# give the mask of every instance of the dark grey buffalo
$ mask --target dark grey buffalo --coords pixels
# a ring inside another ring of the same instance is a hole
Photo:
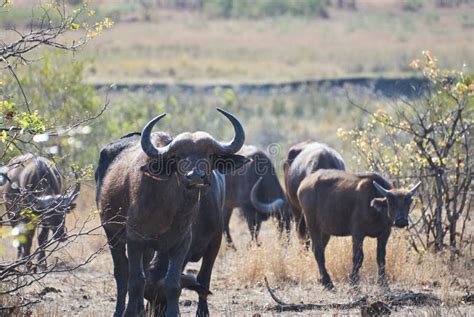
[[[419,183],[409,190],[396,189],[390,182],[377,173],[353,174],[338,170],[319,170],[304,179],[301,183],[297,195],[303,214],[299,228],[304,230],[299,234],[304,234],[308,229],[313,245],[313,250],[320,272],[322,284],[327,288],[333,288],[333,284],[325,267],[325,257],[324,252],[331,235],[340,236],[352,236],[353,254],[353,266],[350,280],[352,284],[358,283],[358,273],[363,261],[363,241],[366,236],[377,238],[378,282],[386,286],[385,265],[385,259],[386,245],[391,232],[392,225],[405,228],[408,224],[408,214],[414,193],[420,184]]]
[[[233,154],[239,151],[244,142],[245,136],[242,126],[234,116],[222,110],[217,109],[233,123],[235,134],[234,139],[228,143],[220,143],[206,132],[182,133],[173,139],[166,133],[151,133],[152,128],[164,115],[160,115],[147,124],[140,135],[132,135],[106,146],[101,152],[96,174],[97,188],[97,200],[104,228],[109,241],[114,267],[114,274],[117,285],[117,298],[115,316],[122,316],[124,309],[126,317],[144,314],[145,286],[152,289],[151,294],[159,296],[166,305],[166,316],[177,316],[179,312],[179,298],[183,284],[182,271],[188,261],[197,261],[202,258],[202,264],[196,281],[208,290],[214,261],[217,255],[222,237],[222,219],[220,215],[223,204],[225,186],[223,174],[235,170],[246,163],[246,158]],[[208,316],[207,293],[200,293],[197,315]],[[155,252],[150,264],[145,256],[151,247]],[[125,310],[125,299],[128,290],[128,304]],[[125,253],[127,247],[128,260]]]
[[[244,167],[236,172],[226,175],[226,195],[224,211],[224,234],[228,245],[235,249],[228,225],[234,208],[238,208],[242,213],[248,225],[252,241],[257,240],[262,221],[266,220],[271,216],[276,216],[280,232],[290,229],[291,214],[283,191],[270,158],[265,153],[254,146],[245,145],[238,153],[251,161]]]
[[[23,231],[26,237],[25,242],[18,246],[18,258],[30,256],[32,242],[35,230],[34,222],[30,222],[32,217],[37,217],[38,222],[41,229],[38,238],[39,251],[38,258],[40,265],[45,266],[45,254],[42,248],[48,240],[49,231],[53,231],[53,239],[61,239],[65,234],[65,215],[75,207],[74,201],[78,196],[80,189],[79,181],[69,193],[62,193],[62,177],[54,163],[45,158],[31,154],[25,154],[14,158],[6,165],[6,172],[2,175],[0,183],[4,184],[4,196],[7,214],[13,227],[17,227],[19,231]],[[30,216],[27,210],[31,210]]]
[[[324,144],[311,141],[306,141],[297,144],[291,147],[284,163],[284,176],[286,193],[287,199],[291,207],[294,218],[297,226],[299,225],[302,214],[301,208],[297,196],[298,189],[302,181],[311,174],[320,169],[332,169],[345,170],[345,164],[340,154],[333,149]],[[301,235],[300,238],[306,238]]]

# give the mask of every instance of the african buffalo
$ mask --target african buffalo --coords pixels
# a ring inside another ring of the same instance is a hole
[[[41,229],[38,239],[39,250],[38,255],[38,261],[41,266],[46,266],[45,253],[42,248],[48,239],[49,230],[53,231],[53,239],[61,239],[65,234],[65,215],[75,207],[74,201],[78,196],[80,189],[80,184],[76,181],[75,187],[67,193],[62,194],[62,177],[55,164],[46,158],[29,154],[14,157],[6,166],[6,172],[1,178],[1,183],[5,184],[4,195],[7,214],[13,228],[23,224],[22,228],[26,228],[24,234],[27,240],[18,246],[18,258],[30,256],[32,241],[36,227],[28,228],[26,224],[31,223],[31,216],[38,217]],[[22,212],[31,208],[32,216]]]
[[[345,170],[345,165],[341,155],[327,145],[311,141],[305,141],[291,147],[284,163],[284,175],[286,194],[287,200],[291,207],[296,224],[298,226],[302,213],[300,205],[297,196],[297,192],[300,185],[303,180],[312,173],[320,169],[334,169]]]
[[[358,282],[358,273],[363,261],[363,241],[366,236],[377,238],[378,283],[386,286],[385,265],[385,258],[386,246],[391,230],[392,225],[405,228],[408,224],[408,215],[413,195],[420,183],[408,191],[394,188],[391,183],[377,173],[352,174],[338,170],[319,170],[308,176],[302,181],[297,193],[298,200],[303,212],[299,227],[300,235],[304,235],[307,227],[313,246],[313,250],[320,272],[322,284],[327,288],[333,288],[333,284],[325,267],[325,257],[324,252],[331,235],[340,236],[352,236],[353,256],[353,266],[350,280],[353,285]]]
[[[224,209],[224,233],[227,244],[235,249],[229,229],[229,222],[234,208],[239,208],[247,222],[250,232],[252,241],[257,239],[262,221],[267,220],[272,214],[277,218],[279,231],[290,230],[290,214],[283,190],[281,187],[273,165],[270,159],[265,153],[254,146],[245,145],[237,154],[241,155],[247,158],[251,162],[237,172],[227,174],[225,178],[226,186],[226,193]]]
[[[239,121],[232,114],[217,109],[234,124],[235,137],[230,143],[220,143],[206,132],[182,133],[173,139],[167,134],[162,132],[151,134],[152,128],[165,114],[156,117],[147,124],[140,135],[131,135],[102,149],[96,174],[97,190],[97,201],[106,235],[107,235],[114,264],[114,274],[117,286],[117,298],[115,316],[122,316],[124,309],[126,316],[135,316],[144,313],[145,272],[149,284],[158,285],[166,300],[166,316],[177,316],[179,312],[179,299],[182,283],[182,270],[188,261],[203,260],[197,281],[208,290],[214,261],[217,255],[222,237],[222,221],[219,214],[223,205],[225,185],[223,174],[234,170],[246,164],[246,158],[233,154],[239,151],[245,141],[245,133]],[[197,315],[208,316],[207,295],[201,295],[199,299]],[[150,247],[155,253],[150,265],[142,257]],[[125,309],[125,298],[128,290],[129,301]],[[125,251],[127,247],[128,261]]]

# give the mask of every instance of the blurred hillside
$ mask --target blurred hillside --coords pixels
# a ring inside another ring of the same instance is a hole
[[[461,68],[462,64],[472,65],[474,61],[474,2],[463,0],[368,0],[364,1],[334,0],[261,0],[257,1],[207,0],[149,0],[133,1],[94,1],[90,7],[95,15],[111,17],[115,23],[114,27],[93,41],[79,58],[93,58],[96,62],[87,75],[88,80],[95,82],[228,82],[254,82],[349,77],[366,75],[397,77],[409,73],[409,62],[424,49],[429,49],[444,63],[442,67]],[[0,26],[6,29],[27,27],[35,13],[30,6],[32,1],[17,1],[10,14],[1,17]],[[13,32],[3,32],[7,39],[15,36]],[[69,0],[73,3],[81,1]]]

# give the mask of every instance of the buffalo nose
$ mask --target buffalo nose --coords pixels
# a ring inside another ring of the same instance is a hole
[[[400,228],[404,228],[404,227],[408,226],[408,219],[398,219],[395,221],[395,225]]]
[[[189,172],[185,174],[185,176],[188,181],[190,185],[203,184],[204,182],[205,176],[206,176],[204,172],[197,170],[193,170]]]

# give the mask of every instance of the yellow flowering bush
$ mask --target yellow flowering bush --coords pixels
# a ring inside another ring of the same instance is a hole
[[[469,220],[469,202],[471,198],[473,163],[472,155],[474,119],[474,94],[473,75],[468,76],[461,70],[448,70],[439,68],[437,59],[428,51],[423,51],[420,59],[413,60],[410,64],[411,68],[420,73],[431,82],[430,92],[414,100],[403,100],[397,103],[395,107],[381,107],[374,110],[364,109],[369,115],[369,120],[360,128],[346,131],[340,128],[337,135],[351,144],[357,154],[357,164],[366,166],[370,170],[378,171],[391,177],[397,186],[407,185],[418,179],[422,180],[422,188],[420,192],[418,206],[420,213],[416,215],[421,219],[420,227],[412,226],[412,232],[417,239],[412,238],[412,246],[420,250],[432,249],[440,250],[448,245],[455,255],[469,238],[465,230]],[[419,235],[420,231],[424,231],[424,235]]]

